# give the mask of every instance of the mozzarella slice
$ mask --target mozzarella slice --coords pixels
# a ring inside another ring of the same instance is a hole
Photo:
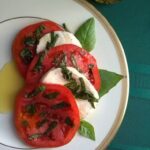
[[[58,36],[57,40],[55,44],[55,46],[66,44],[72,44],[76,45],[80,47],[82,47],[79,41],[74,35],[74,34],[71,33],[66,31],[56,31],[53,33],[58,35]],[[37,46],[36,52],[39,53],[44,50],[45,50],[47,42],[51,42],[51,33],[49,33],[45,34],[39,41],[39,44]]]
[[[61,68],[55,68],[57,69],[53,69],[49,71],[42,77],[41,82],[45,83],[49,83],[56,84],[64,85],[68,83],[68,81],[63,78],[63,75],[61,71]],[[71,67],[67,67],[67,68],[71,73],[72,71],[72,76],[76,81],[76,82],[80,83],[79,78],[82,78],[85,84],[85,88],[92,93],[95,98],[98,99],[99,99],[99,97],[98,93],[94,87],[86,77],[75,69],[76,68]],[[93,107],[91,105],[88,101],[89,100],[76,99],[80,114],[80,118],[84,119],[87,115],[93,111]]]

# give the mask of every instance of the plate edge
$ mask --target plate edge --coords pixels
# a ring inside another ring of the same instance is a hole
[[[97,19],[102,24],[106,31],[110,36],[117,51],[118,56],[119,54],[119,59],[123,58],[124,62],[122,62],[121,66],[124,66],[124,70],[121,70],[125,73],[126,77],[124,80],[126,80],[126,82],[124,82],[124,87],[125,89],[123,94],[122,95],[122,99],[118,109],[117,116],[114,121],[114,122],[110,130],[107,135],[102,142],[96,149],[97,150],[102,150],[107,148],[107,147],[110,143],[116,134],[119,129],[122,122],[124,118],[128,102],[129,92],[129,73],[128,66],[124,50],[120,40],[119,39],[115,31],[111,25],[103,15],[91,4],[88,1],[84,0],[73,0],[91,12]]]

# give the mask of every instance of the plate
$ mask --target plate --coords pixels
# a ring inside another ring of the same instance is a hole
[[[14,38],[17,32],[22,28],[28,25],[42,20],[49,19],[61,24],[65,22],[73,33],[78,27],[81,24],[87,19],[91,17],[94,17],[96,21],[96,36],[97,41],[96,46],[92,53],[96,57],[98,64],[99,68],[102,68],[119,73],[124,75],[125,77],[121,82],[106,95],[101,99],[94,113],[86,118],[95,128],[96,137],[96,141],[92,141],[83,137],[82,137],[77,134],[72,141],[68,144],[64,146],[57,148],[57,150],[76,150],[76,149],[80,150],[105,149],[110,142],[118,129],[123,119],[127,105],[129,88],[129,77],[127,63],[124,51],[122,46],[116,34],[111,26],[108,22],[94,7],[84,0],[43,0],[45,1],[37,0],[28,0],[24,1],[16,0],[11,1],[7,0],[1,0],[0,11],[0,68],[11,59],[11,45]],[[15,132],[15,128],[13,126],[13,116],[10,112],[6,114],[0,114],[0,145],[1,149],[31,149],[23,143],[18,138]]]

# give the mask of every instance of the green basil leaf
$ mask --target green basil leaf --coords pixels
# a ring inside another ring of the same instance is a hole
[[[95,133],[94,128],[91,124],[84,120],[80,121],[80,123],[79,134],[92,140],[95,140]]]
[[[101,78],[101,88],[99,92],[99,96],[101,97],[107,93],[109,92],[109,90],[113,88],[123,77],[124,76],[116,73],[101,69],[99,69],[100,74]]]
[[[89,19],[81,25],[77,31],[76,31],[75,35],[78,39],[80,42],[82,46],[85,50],[90,51],[93,49],[94,49],[94,48],[96,41],[95,26],[95,22],[94,18],[91,18]]]

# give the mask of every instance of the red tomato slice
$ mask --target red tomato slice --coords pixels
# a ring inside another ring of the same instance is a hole
[[[38,82],[43,75],[45,73],[52,68],[56,68],[61,66],[59,65],[62,63],[66,63],[67,66],[71,66],[76,68],[81,72],[85,74],[85,75],[90,81],[93,84],[97,91],[99,91],[101,82],[99,73],[96,61],[94,57],[89,53],[83,49],[77,46],[69,44],[65,44],[65,45],[58,46],[53,48],[47,52],[43,52],[38,55],[36,55],[31,64],[27,73],[26,82],[29,83],[29,84]]]
[[[15,122],[16,128],[20,137],[28,144],[31,146],[36,147],[54,147],[61,146],[68,143],[73,138],[79,127],[80,123],[79,113],[75,99],[71,92],[66,87],[58,85],[50,84],[40,84],[36,87],[32,86],[28,86],[26,87],[21,91],[17,97],[16,101],[15,116]]]
[[[44,21],[42,22],[30,25],[21,30],[17,35],[13,43],[12,50],[13,56],[16,62],[18,68],[23,77],[27,76],[26,75],[26,72],[28,68],[28,67],[35,55],[36,51],[36,46],[40,37],[41,37],[45,34],[49,32],[57,31],[62,30],[63,30],[61,26],[51,21]]]

